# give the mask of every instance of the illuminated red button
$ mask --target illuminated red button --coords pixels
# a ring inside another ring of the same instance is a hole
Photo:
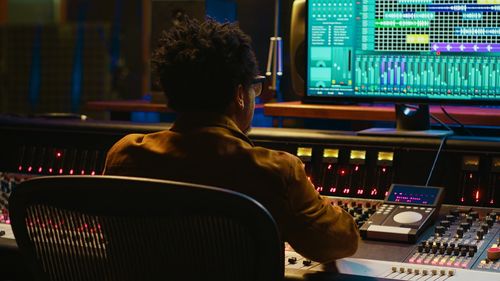
[[[493,260],[491,261],[495,261],[499,259],[500,259],[500,248],[498,247],[494,248],[489,248],[487,251],[487,255],[488,259]]]

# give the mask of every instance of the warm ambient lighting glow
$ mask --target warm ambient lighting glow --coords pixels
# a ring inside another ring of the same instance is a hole
[[[339,154],[339,149],[324,149],[323,154],[323,158],[338,158]]]
[[[463,159],[463,165],[466,166],[479,166],[479,162],[480,160],[478,156],[464,156]]]
[[[352,150],[350,154],[350,158],[351,160],[354,159],[360,159],[365,160],[366,156],[366,151],[364,151]]]
[[[393,161],[394,153],[392,152],[378,152],[378,155],[377,160],[380,161]]]
[[[492,161],[492,167],[495,168],[499,168],[500,166],[500,158],[493,158]]]
[[[297,156],[302,157],[311,157],[312,155],[312,148],[302,147],[298,147],[297,152]]]

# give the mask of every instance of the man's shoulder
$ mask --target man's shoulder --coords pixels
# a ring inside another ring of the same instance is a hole
[[[145,149],[150,146],[155,145],[155,143],[160,142],[164,135],[169,133],[167,131],[159,131],[161,132],[156,132],[148,134],[141,134],[137,133],[129,134],[125,136],[119,140],[112,146],[108,152],[108,157],[113,157],[111,156],[119,155],[123,156],[128,154],[133,151],[139,151]]]
[[[117,152],[128,148],[129,147],[141,142],[144,140],[145,134],[139,134],[133,133],[135,134],[129,134],[123,137],[114,144],[108,152],[108,154]]]
[[[277,164],[283,167],[287,167],[288,168],[293,166],[302,164],[301,160],[296,156],[288,152],[279,150],[270,149],[258,146],[251,147],[252,154],[258,159],[262,161],[266,160],[266,161]]]

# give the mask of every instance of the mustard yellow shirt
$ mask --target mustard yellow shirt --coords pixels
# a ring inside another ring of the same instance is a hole
[[[333,206],[316,191],[306,175],[301,160],[292,154],[255,146],[229,117],[206,114],[181,116],[169,130],[148,134],[133,134],[126,136],[115,144],[108,153],[105,166],[105,174],[143,177],[174,180],[215,186],[237,191],[249,195],[265,206],[273,216],[277,223],[283,239],[288,242],[299,253],[309,259],[324,263],[354,254],[358,246],[359,234],[352,217],[339,207]]]

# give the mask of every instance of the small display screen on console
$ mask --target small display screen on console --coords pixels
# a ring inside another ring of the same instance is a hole
[[[440,194],[441,189],[434,187],[425,187],[402,185],[398,185],[394,184],[391,188],[390,192],[386,201],[391,202],[406,204],[432,205],[436,205]]]

